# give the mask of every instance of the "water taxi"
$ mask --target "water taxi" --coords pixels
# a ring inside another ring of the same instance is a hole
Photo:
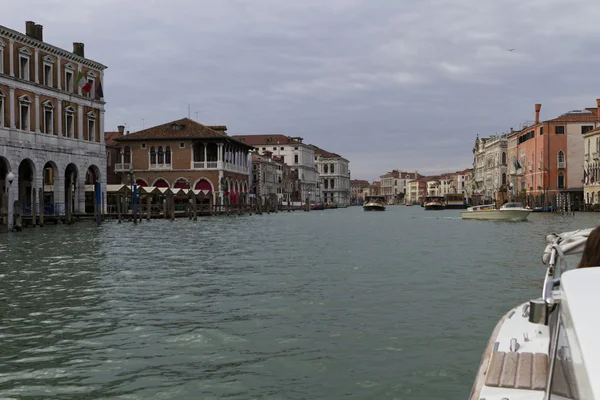
[[[600,341],[597,336],[600,329],[597,306],[600,302],[600,267],[568,269],[567,256],[581,253],[591,229],[547,235],[542,261],[547,266],[541,296],[521,304],[512,309],[500,319],[492,333],[482,357],[469,399],[473,400],[530,399],[600,399]]]
[[[521,221],[525,221],[532,210],[527,208],[524,208],[521,203],[513,202],[503,204],[498,210],[493,204],[491,204],[469,207],[467,211],[461,212],[462,219],[489,220],[498,220]]]
[[[444,200],[445,208],[448,209],[465,209],[467,208],[465,200],[465,195],[463,194],[445,194],[444,196]]]
[[[425,210],[442,210],[445,208],[444,201],[444,197],[438,196],[427,196],[425,199],[424,206]]]
[[[386,209],[385,202],[385,196],[367,196],[363,205],[363,210],[366,211],[383,211]]]

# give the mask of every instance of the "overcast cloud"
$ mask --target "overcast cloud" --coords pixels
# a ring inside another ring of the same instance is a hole
[[[470,0],[211,0],[103,0],[99,1],[23,0],[2,3],[0,24],[24,33],[26,19],[44,25],[44,41],[71,50],[73,41],[84,41],[86,56],[109,66],[105,73],[106,130],[116,130],[117,125],[126,123],[131,131],[185,117],[191,105],[191,117],[205,124],[227,124],[229,134],[280,133],[298,137],[350,159],[353,178],[373,180],[390,169],[418,170],[423,173],[451,171],[471,167],[474,136],[488,136],[533,119],[535,103],[542,103],[542,119],[551,118],[569,110],[595,106],[595,99],[600,96],[597,67],[600,55],[600,6],[597,0],[512,0],[492,1]]]

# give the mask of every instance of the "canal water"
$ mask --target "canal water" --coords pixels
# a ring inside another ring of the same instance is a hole
[[[539,294],[544,268],[540,261],[546,233],[599,225],[599,214],[580,214],[569,217],[533,213],[526,223],[461,221],[459,211],[426,211],[420,207],[397,206],[382,213],[365,213],[359,208],[263,215],[202,218],[196,222],[187,220],[143,222],[139,224],[107,222],[99,228],[90,223],[29,229],[17,233],[0,235],[0,398],[9,399],[294,399],[467,399],[481,355],[496,321],[510,308]]]

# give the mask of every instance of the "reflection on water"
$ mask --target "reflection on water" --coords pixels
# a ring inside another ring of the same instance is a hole
[[[0,237],[0,397],[19,399],[59,398],[64,399],[214,399],[218,398],[311,399],[363,398],[466,399],[485,343],[499,316],[516,304],[538,294],[544,269],[540,262],[545,233],[598,225],[596,214],[584,214],[573,217],[533,214],[523,223],[461,221],[458,211],[428,212],[419,207],[389,207],[385,213],[365,213],[359,208],[256,216],[204,218],[195,223],[188,220],[143,222],[139,225],[107,223],[99,228],[83,222],[72,226],[47,226]]]

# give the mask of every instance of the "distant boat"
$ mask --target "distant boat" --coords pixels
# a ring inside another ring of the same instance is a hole
[[[443,200],[445,198],[438,196],[427,196],[424,204],[425,210],[442,210],[445,208]]]
[[[365,201],[363,208],[364,211],[385,211],[386,207],[385,206],[385,197],[383,196],[368,196]]]
[[[524,208],[521,203],[514,202],[510,202],[501,206],[501,209],[496,209],[492,204],[469,207],[466,211],[461,213],[462,219],[491,220],[525,221],[532,210],[530,209]]]

